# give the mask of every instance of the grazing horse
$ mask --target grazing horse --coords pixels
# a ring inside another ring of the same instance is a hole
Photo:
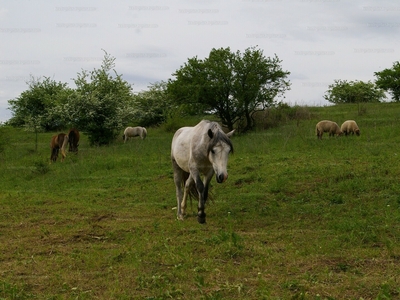
[[[69,152],[73,152],[77,153],[78,152],[78,148],[79,144],[80,135],[78,130],[74,128],[73,128],[68,131],[69,144]]]
[[[228,176],[227,169],[228,157],[229,153],[233,152],[233,146],[230,139],[234,132],[234,130],[226,134],[222,130],[218,123],[205,120],[193,127],[184,127],[177,130],[173,138],[171,148],[171,157],[174,174],[174,182],[176,186],[177,208],[177,218],[182,221],[185,214],[187,197],[195,194],[198,198],[198,223],[205,223],[206,219],[206,215],[204,211],[208,193],[209,186],[212,176],[216,173],[216,180],[219,184],[225,182]],[[203,181],[200,175],[204,176]]]
[[[51,161],[55,163],[58,157],[59,151],[61,148],[61,152],[62,156],[61,161],[63,161],[66,156],[65,149],[69,139],[68,137],[69,136],[64,133],[60,133],[60,134],[52,136],[50,144],[51,150]]]
[[[146,128],[142,127],[138,126],[140,127],[127,127],[124,132],[124,134],[122,137],[125,143],[130,137],[133,137],[140,136],[142,140],[146,138],[147,134],[147,132]]]

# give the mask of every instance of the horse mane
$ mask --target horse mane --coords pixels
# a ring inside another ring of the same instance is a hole
[[[231,149],[231,153],[235,152],[234,151],[233,145],[229,137],[223,132],[218,123],[214,122],[210,122],[210,127],[208,130],[208,135],[209,135],[211,139],[208,145],[207,149],[207,153],[209,153],[212,149],[218,142],[222,142],[228,145]],[[216,130],[212,131],[212,127],[216,127],[218,129]]]

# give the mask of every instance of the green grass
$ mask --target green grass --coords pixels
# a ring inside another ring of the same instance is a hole
[[[49,164],[50,153],[49,142],[53,133],[39,133],[38,151],[35,153],[35,135],[16,129],[0,126],[0,299],[296,299],[396,299],[400,297],[398,266],[400,259],[400,166],[398,162],[400,135],[400,104],[388,103],[309,108],[311,118],[298,121],[289,121],[278,127],[233,137],[235,152],[229,160],[229,179],[223,184],[212,183],[214,200],[206,205],[207,225],[197,224],[195,201],[188,209],[188,218],[182,222],[176,220],[176,202],[169,151],[173,133],[150,128],[146,140],[135,139],[126,144],[121,141],[107,147],[89,147],[86,137],[82,138],[78,155],[69,154],[64,162]],[[315,135],[315,124],[321,119],[331,119],[339,124],[348,119],[355,119],[361,130],[361,136],[330,138],[325,134],[320,142]]]

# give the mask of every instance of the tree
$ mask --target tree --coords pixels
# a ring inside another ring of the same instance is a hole
[[[179,105],[184,105],[190,113],[198,112],[215,112],[224,124],[231,130],[236,122],[245,118],[246,122],[245,131],[254,127],[254,121],[252,117],[255,111],[264,109],[274,104],[278,96],[282,96],[290,87],[290,83],[285,79],[290,73],[281,69],[279,58],[275,55],[272,59],[264,56],[262,50],[254,48],[247,48],[243,54],[238,51],[234,54],[229,48],[212,49],[208,58],[201,60],[196,57],[192,58],[173,74],[177,79],[168,81],[168,91]]]
[[[335,80],[333,84],[329,85],[329,89],[325,93],[324,98],[328,101],[335,104],[346,103],[352,103],[375,102],[381,102],[385,97],[384,92],[373,83],[369,81],[368,82],[358,81]]]
[[[113,68],[115,67],[114,58],[104,51],[105,53],[100,69],[95,69],[89,72],[84,70],[80,73],[74,81],[76,85],[76,92],[70,97],[68,103],[62,108],[69,123],[75,126],[88,135],[88,138],[91,145],[101,145],[108,144],[118,136],[120,131],[124,126],[131,119],[133,114],[131,102],[132,102],[132,92],[131,85],[122,78]],[[110,75],[112,70],[115,76]]]
[[[264,58],[262,51],[249,48],[245,52],[241,58],[239,51],[237,54],[238,59],[235,62],[234,98],[238,100],[240,108],[242,107],[247,126],[245,129],[251,129],[254,125],[253,114],[275,104],[274,101],[277,97],[284,94],[286,90],[290,90],[290,82],[285,80],[290,73],[281,69],[280,63],[282,62],[276,55],[272,58]]]
[[[13,116],[8,123],[14,126],[23,126],[36,132],[38,130],[55,130],[64,126],[63,119],[61,116],[51,113],[52,109],[66,102],[69,96],[73,93],[72,89],[68,88],[66,83],[56,82],[48,77],[40,78],[35,78],[31,75],[30,79],[27,83],[29,88],[25,91],[17,98],[8,101],[9,105],[9,109],[13,112]]]
[[[35,151],[37,151],[38,136],[38,132],[43,131],[55,130],[64,126],[64,120],[60,115],[52,114],[52,109],[67,101],[68,97],[73,91],[69,88],[68,88],[66,83],[56,82],[48,77],[40,78],[35,78],[31,75],[30,79],[27,83],[29,87],[26,91],[22,92],[18,98],[9,100],[9,109],[13,112],[13,116],[7,123],[13,126],[23,126],[27,131],[31,131],[35,133]]]
[[[393,67],[390,69],[384,69],[383,71],[379,72],[375,72],[374,74],[377,78],[375,82],[377,86],[385,91],[389,92],[391,94],[392,98],[395,102],[400,102],[400,64],[398,61],[393,63]]]

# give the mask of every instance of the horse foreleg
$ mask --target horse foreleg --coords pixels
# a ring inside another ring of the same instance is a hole
[[[199,174],[197,174],[193,177],[199,197],[198,208],[198,222],[202,224],[206,222],[205,205],[205,187],[203,182],[201,179]]]
[[[208,198],[208,194],[210,182],[214,174],[215,174],[213,169],[211,169],[205,177],[203,182],[204,184],[204,200],[205,204]]]

